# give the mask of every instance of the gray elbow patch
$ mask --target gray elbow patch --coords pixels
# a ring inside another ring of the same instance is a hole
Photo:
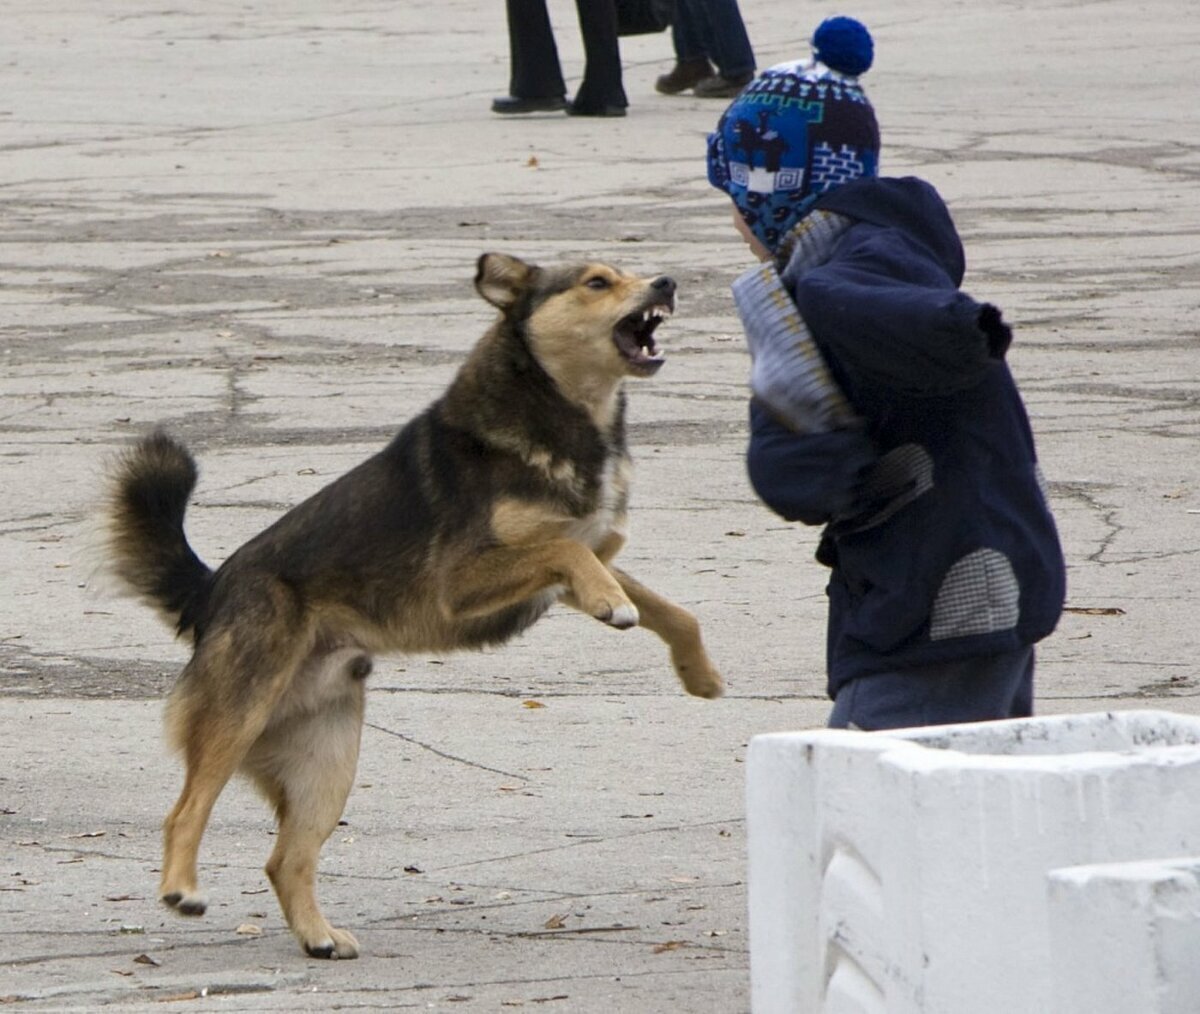
[[[937,594],[931,617],[930,638],[935,641],[958,637],[996,632],[1013,628],[1018,623],[1020,590],[1012,565],[1005,555],[993,549],[981,548],[961,558],[948,571]]]

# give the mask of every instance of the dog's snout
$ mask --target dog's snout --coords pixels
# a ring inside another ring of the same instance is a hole
[[[677,288],[676,283],[671,277],[664,275],[654,279],[651,284],[652,288],[667,297],[673,296]]]

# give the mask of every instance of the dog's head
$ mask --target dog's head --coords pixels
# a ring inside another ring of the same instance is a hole
[[[505,254],[489,253],[479,257],[475,285],[482,297],[501,311],[506,321],[523,333],[532,352],[544,369],[567,391],[603,381],[611,386],[625,376],[645,377],[656,373],[665,361],[653,337],[660,322],[674,311],[676,283],[667,276],[641,278],[601,262],[545,269]]]

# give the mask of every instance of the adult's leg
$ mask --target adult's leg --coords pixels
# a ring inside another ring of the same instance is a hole
[[[673,47],[676,55],[676,63],[670,72],[657,78],[655,87],[660,93],[674,95],[694,87],[698,82],[714,75],[716,71],[709,60],[705,40],[707,33],[703,11],[697,8],[698,0],[676,0],[675,15],[671,29]]]
[[[623,87],[615,2],[611,0],[575,0],[585,52],[585,70],[583,80],[574,97],[571,110],[583,114],[602,114],[607,111],[623,110],[628,104]]]
[[[677,59],[680,63],[705,59],[710,55],[706,45],[708,33],[708,19],[700,4],[702,0],[676,0],[675,15],[671,28],[673,46]]]
[[[831,728],[856,728],[869,731],[1028,717],[1032,714],[1034,650],[1028,647],[1001,654],[956,660],[917,668],[876,674],[852,680],[839,691],[828,723]]]
[[[755,68],[755,59],[752,47],[736,0],[690,0],[700,8],[693,17],[702,32],[702,47],[705,53],[716,65],[718,74],[727,79],[739,79],[752,74]]]
[[[510,96],[523,99],[563,98],[566,91],[554,38],[545,0],[505,0],[510,46]]]

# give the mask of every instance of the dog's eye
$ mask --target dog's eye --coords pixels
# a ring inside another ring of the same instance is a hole
[[[595,276],[586,280],[585,285],[593,290],[600,291],[609,288],[611,284],[608,279],[601,276]]]

